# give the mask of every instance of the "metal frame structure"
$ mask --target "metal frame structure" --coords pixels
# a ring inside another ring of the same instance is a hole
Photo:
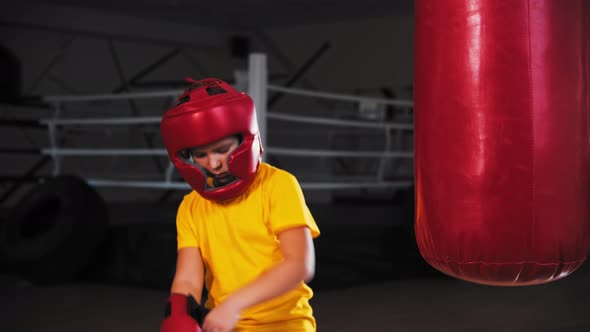
[[[398,181],[387,181],[383,178],[385,163],[389,158],[413,158],[413,153],[406,151],[390,151],[393,131],[413,131],[412,124],[405,123],[356,121],[315,117],[308,117],[292,114],[267,113],[268,91],[314,98],[334,99],[356,103],[369,102],[411,108],[414,104],[410,101],[405,101],[363,97],[298,89],[269,85],[265,54],[252,54],[249,59],[248,84],[248,92],[255,102],[265,150],[268,155],[325,158],[337,157],[352,158],[380,158],[380,168],[373,181],[334,181],[305,182],[301,183],[302,189],[319,190],[332,190],[354,188],[401,188],[410,186],[413,182],[409,179]],[[151,92],[107,94],[79,96],[48,96],[43,99],[53,106],[54,116],[40,121],[41,125],[47,126],[50,146],[40,151],[42,155],[51,156],[53,163],[53,175],[61,174],[61,158],[69,156],[166,156],[166,150],[161,148],[111,149],[79,148],[75,149],[62,148],[59,144],[59,128],[70,125],[98,126],[105,125],[127,126],[132,125],[157,124],[161,119],[157,117],[75,118],[60,118],[60,110],[64,104],[104,100],[130,100],[178,96],[183,91],[177,90]],[[267,119],[332,126],[356,127],[383,130],[386,141],[384,151],[342,151],[310,149],[293,149],[274,146],[266,138]],[[172,181],[174,170],[171,162],[164,173],[162,181],[127,181],[108,179],[90,178],[86,181],[95,186],[148,188],[173,190],[190,188],[187,183]]]

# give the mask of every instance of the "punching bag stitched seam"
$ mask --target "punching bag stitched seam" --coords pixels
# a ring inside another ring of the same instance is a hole
[[[527,28],[528,50],[528,77],[529,97],[530,103],[528,111],[529,112],[531,128],[531,194],[531,206],[532,208],[530,225],[528,249],[530,250],[534,245],[535,238],[534,240],[535,232],[532,230],[536,229],[536,203],[535,199],[536,187],[535,166],[536,162],[535,155],[536,157],[535,123],[534,119],[535,115],[534,113],[536,109],[533,83],[532,64],[532,51],[531,40],[532,36],[531,27],[531,7],[530,0],[526,2],[527,12]],[[516,277],[516,281],[522,271],[522,266],[521,270]]]
[[[586,63],[586,65],[582,65],[585,73],[583,74],[582,83],[582,93],[585,95],[583,104],[584,110],[586,111],[587,137],[590,141],[590,135],[587,134],[590,132],[590,121],[588,121],[590,117],[589,113],[590,111],[590,39],[585,39],[585,43],[582,47],[582,63]],[[584,15],[583,18],[580,36],[585,36],[588,32],[590,35],[590,15]],[[590,12],[590,1],[586,1],[582,3],[580,12],[586,13]],[[590,221],[585,229],[587,233],[590,232]],[[587,148],[586,153],[590,153],[590,152]],[[584,238],[589,237],[586,234]],[[586,184],[590,186],[590,182]]]

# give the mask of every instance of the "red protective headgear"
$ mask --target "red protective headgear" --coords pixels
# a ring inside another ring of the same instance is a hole
[[[221,80],[212,78],[197,81],[189,80],[194,84],[179,97],[175,106],[166,112],[162,120],[160,127],[162,138],[170,159],[186,181],[204,198],[215,201],[226,201],[236,197],[244,192],[253,181],[260,162],[263,149],[260,140],[254,103],[250,97],[244,93],[236,91],[233,87]],[[228,160],[229,170],[237,179],[229,184],[218,187],[213,187],[208,184],[205,170],[196,164],[186,152],[190,148],[206,145],[232,135],[241,135],[241,142],[237,149],[230,155]]]

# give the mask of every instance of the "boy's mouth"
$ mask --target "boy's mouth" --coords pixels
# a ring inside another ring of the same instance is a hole
[[[234,181],[235,177],[235,176],[228,172],[226,172],[224,173],[219,174],[215,175],[211,175],[213,178],[216,185],[224,185]]]

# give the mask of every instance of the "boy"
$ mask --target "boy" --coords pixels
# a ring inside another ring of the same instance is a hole
[[[161,326],[161,332],[193,332],[202,330],[206,332],[247,331],[316,331],[316,324],[309,301],[313,293],[306,283],[313,277],[315,266],[313,239],[319,235],[319,230],[307,207],[299,184],[293,175],[260,161],[262,151],[254,105],[250,97],[218,79],[205,79],[196,82],[179,98],[177,104],[164,115],[161,124],[161,133],[171,161],[194,190],[185,196],[178,209],[177,218],[178,255],[167,315]],[[200,302],[204,283],[209,294],[204,307],[210,312],[203,317]]]

